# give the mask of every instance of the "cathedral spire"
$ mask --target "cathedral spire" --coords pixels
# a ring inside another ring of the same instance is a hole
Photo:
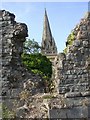
[[[56,47],[54,39],[52,35],[49,22],[46,9],[45,7],[44,23],[43,26],[43,30],[42,43],[42,54],[47,54],[45,55],[49,54],[53,55],[51,54],[56,54],[57,52],[57,47]]]

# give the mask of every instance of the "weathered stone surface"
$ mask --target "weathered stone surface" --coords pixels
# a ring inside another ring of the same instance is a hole
[[[78,97],[72,98],[74,97],[70,98],[66,98],[60,95],[56,96],[58,97],[52,99],[50,102],[49,107],[50,105],[49,114],[51,118],[55,118],[59,119],[62,118],[66,119],[66,118],[68,119],[73,118],[71,119],[75,120],[75,118],[79,119],[83,118],[81,119],[86,118],[88,120],[90,115],[89,113],[90,105],[90,98],[82,97]]]
[[[23,106],[16,109],[16,117],[21,118],[25,118],[26,114],[27,112],[28,114],[29,110],[27,106],[28,105],[23,105]]]
[[[14,110],[14,111],[16,110],[16,106],[19,108],[25,104],[24,102],[27,101],[28,97],[29,96],[34,95],[38,93],[44,93],[44,86],[42,80],[42,78],[37,75],[35,75],[31,72],[29,71],[25,68],[24,67],[21,60],[21,55],[23,51],[23,43],[28,35],[28,30],[26,24],[22,23],[18,23],[13,19],[15,19],[15,15],[9,12],[4,10],[0,10],[0,32],[0,54],[0,71],[1,77],[0,75],[0,80],[2,83],[0,91],[2,95],[2,101],[7,107],[9,109],[12,111]],[[19,109],[17,113],[18,115],[22,114],[20,111],[24,111],[20,109]],[[18,106],[13,104],[13,103],[17,102]],[[25,98],[23,98],[23,95],[26,95]]]
[[[84,118],[88,120],[89,120],[88,116],[89,118],[88,114],[89,116],[88,109],[90,109],[89,107],[78,106],[80,107],[67,108],[63,109],[65,108],[61,109],[54,109],[50,110],[50,118],[57,119],[63,119],[61,118],[68,119],[74,119],[72,120],[79,119],[84,119]]]
[[[90,49],[90,41],[89,37],[90,37],[89,35],[90,29],[87,29],[90,25],[88,27],[88,25],[90,22],[89,17],[90,19],[90,12],[88,12],[88,17],[84,17],[81,21],[76,27],[73,32],[75,33],[76,38],[70,47],[70,48],[66,55],[66,59],[63,61],[62,62],[64,63],[63,66],[63,72],[62,74],[60,70],[60,74],[57,76],[62,76],[62,78],[60,78],[60,84],[59,89],[60,87],[60,93],[61,93],[67,92],[66,93],[69,91],[62,91],[64,90],[63,87],[66,86],[64,87],[68,86],[69,90],[73,92],[85,92],[90,91],[89,74],[90,74],[88,69],[89,67]],[[68,85],[71,83],[73,85]],[[71,90],[72,88],[73,86],[73,91]],[[79,28],[81,29],[77,29],[77,27]],[[67,78],[65,77],[67,74]],[[61,61],[61,60],[59,61],[60,63]]]
[[[62,60],[60,55],[60,58],[56,59],[54,64],[55,66],[55,72],[56,88],[58,92],[62,97],[57,98],[50,101],[50,117],[53,118],[65,118],[69,119],[71,118],[75,120],[77,118],[79,119],[84,118],[88,120],[90,116],[90,101],[89,103],[90,97],[90,33],[90,12],[87,13],[87,14],[74,29],[73,32],[75,36],[75,38],[72,44],[73,45],[68,45],[67,53],[65,57],[66,58]],[[60,64],[57,64],[58,63]]]
[[[81,95],[81,93],[77,92],[68,92],[70,93],[66,93],[65,96],[66,97],[70,98],[73,97],[80,97]]]

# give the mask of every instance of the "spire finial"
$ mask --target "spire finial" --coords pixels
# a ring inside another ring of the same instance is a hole
[[[45,15],[47,15],[46,6],[45,8]]]

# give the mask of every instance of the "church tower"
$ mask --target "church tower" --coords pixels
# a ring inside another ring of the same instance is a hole
[[[53,37],[51,31],[49,22],[46,9],[45,10],[44,20],[43,29],[42,42],[41,46],[42,46],[41,54],[42,52],[42,54],[47,56],[48,58],[53,59],[53,56],[54,58],[57,54],[57,49],[54,38]]]

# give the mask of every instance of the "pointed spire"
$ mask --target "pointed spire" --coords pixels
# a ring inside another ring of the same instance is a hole
[[[53,39],[51,31],[49,22],[47,14],[46,7],[45,9],[44,22],[43,26],[43,30],[42,43],[42,53],[45,54],[50,54],[57,53],[57,50],[54,39]]]
[[[44,21],[43,30],[43,38],[44,40],[48,38],[52,37],[51,31],[50,28],[49,22],[47,14],[46,7],[45,9]]]

